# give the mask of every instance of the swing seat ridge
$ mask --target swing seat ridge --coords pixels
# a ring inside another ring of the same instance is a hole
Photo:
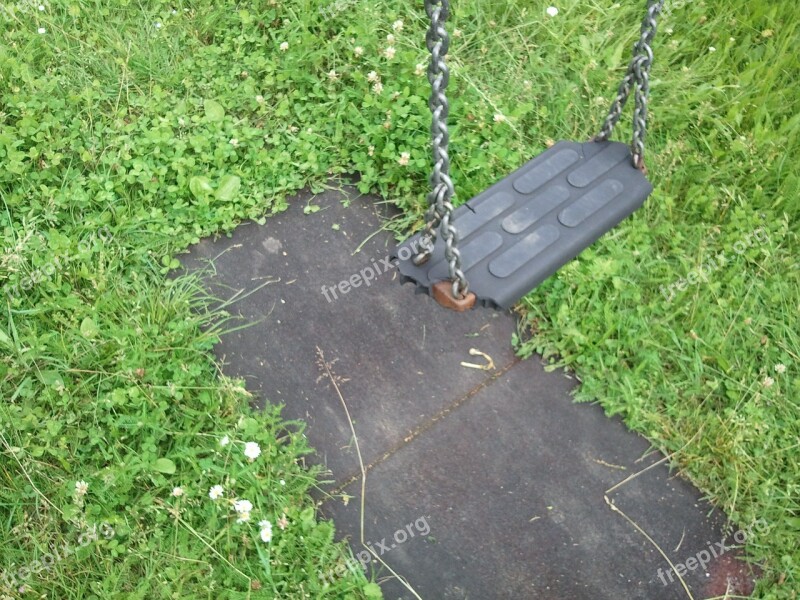
[[[479,304],[491,308],[507,309],[643,205],[653,188],[641,170],[635,167],[629,146],[618,142],[604,141],[576,142],[562,140],[454,211],[453,218],[458,225],[458,240],[462,269]],[[421,234],[416,234],[398,246],[396,253],[402,281],[416,283],[420,292],[431,293],[434,284],[449,279],[448,263],[445,257],[445,241],[438,235],[431,256],[424,264],[417,266],[412,259],[418,250]]]

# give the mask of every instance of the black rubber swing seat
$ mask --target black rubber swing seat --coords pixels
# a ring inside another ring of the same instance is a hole
[[[561,141],[514,172],[455,210],[453,221],[458,231],[462,268],[479,304],[491,308],[508,308],[643,205],[653,188],[643,173],[634,166],[629,146],[618,142],[578,142]],[[411,259],[419,243],[420,233],[400,244],[395,253],[403,282],[412,281],[419,286],[418,291],[430,293],[433,285],[450,277],[444,254],[444,241],[438,235],[431,258],[424,265],[416,266]]]

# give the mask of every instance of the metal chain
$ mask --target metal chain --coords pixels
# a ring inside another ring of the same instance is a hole
[[[412,259],[417,266],[423,264],[431,257],[438,229],[445,242],[445,256],[449,266],[449,274],[453,285],[452,289],[454,298],[462,298],[467,294],[469,286],[461,267],[461,257],[458,248],[458,235],[452,219],[453,206],[452,202],[455,192],[453,183],[450,177],[449,134],[447,123],[450,106],[445,92],[449,82],[449,70],[445,61],[450,42],[445,23],[449,15],[449,0],[425,0],[425,8],[431,23],[426,36],[426,42],[431,58],[427,74],[432,90],[429,105],[432,115],[431,132],[433,156],[433,168],[430,178],[431,190],[427,196],[429,207],[426,214],[426,226],[422,234],[420,244],[422,251]]]
[[[618,89],[617,95],[612,104],[608,115],[599,134],[594,139],[598,141],[608,140],[621,115],[632,89],[634,90],[635,102],[633,129],[632,151],[634,166],[644,171],[644,143],[646,135],[646,125],[648,110],[649,84],[649,75],[653,60],[651,44],[655,36],[657,28],[657,18],[666,0],[647,0],[647,13],[642,23],[640,39],[634,45],[633,56],[626,73]]]

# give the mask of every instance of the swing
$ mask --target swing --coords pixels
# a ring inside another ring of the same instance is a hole
[[[647,0],[647,11],[632,59],[600,133],[588,142],[561,141],[454,211],[452,203],[455,188],[450,176],[447,87],[450,73],[444,60],[450,41],[444,25],[449,15],[449,0],[425,0],[425,6],[432,23],[425,39],[432,58],[427,72],[431,87],[433,165],[425,228],[398,246],[395,253],[402,282],[416,282],[418,290],[429,293],[441,305],[461,312],[477,305],[493,308],[507,309],[643,205],[653,188],[645,176],[644,153],[650,69],[654,57],[650,45],[656,33],[656,20],[665,0]],[[635,97],[632,145],[608,141],[632,90]]]

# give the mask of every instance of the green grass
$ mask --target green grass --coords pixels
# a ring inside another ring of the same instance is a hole
[[[282,422],[277,408],[253,414],[243,384],[222,377],[209,352],[227,322],[193,278],[166,279],[179,253],[204,236],[232,230],[243,218],[261,220],[286,207],[285,196],[307,185],[319,190],[330,175],[359,172],[361,188],[381,193],[404,211],[398,231],[421,226],[429,165],[427,84],[414,68],[426,60],[424,11],[413,2],[349,2],[323,16],[327,0],[190,2],[55,0],[43,3],[8,2],[0,15],[0,280],[5,298],[0,315],[0,569],[14,572],[40,558],[51,544],[77,551],[26,579],[30,594],[50,598],[369,598],[379,594],[363,577],[349,574],[328,584],[319,577],[347,559],[329,524],[317,522],[310,497],[318,472],[304,469],[302,424]],[[797,224],[800,151],[798,19],[790,2],[675,1],[656,38],[647,161],[656,190],[642,210],[525,299],[520,310],[531,334],[516,341],[521,355],[538,351],[581,376],[580,399],[597,400],[663,449],[738,524],[764,519],[769,529],[749,541],[748,550],[766,568],[758,598],[793,599],[800,588],[800,457]],[[638,30],[642,5],[564,0],[553,19],[544,14],[549,2],[458,1],[453,15],[451,153],[459,200],[464,201],[559,138],[586,139],[598,131]],[[208,499],[208,488],[218,483],[255,505],[252,523],[241,526],[225,503]],[[661,292],[722,252],[729,259],[669,299]],[[114,531],[79,549],[79,536],[91,523]],[[259,442],[263,455],[250,464],[241,451],[248,441]],[[270,519],[275,536],[268,545],[259,539],[259,520]],[[73,493],[79,480],[90,483],[86,497]],[[394,58],[381,54],[394,34]],[[372,90],[371,70],[379,76],[382,92]],[[628,115],[616,138],[628,139]],[[286,514],[286,530],[275,525]]]

